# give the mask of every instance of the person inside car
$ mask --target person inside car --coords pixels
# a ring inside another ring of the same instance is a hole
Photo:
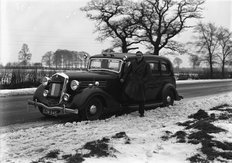
[[[136,59],[133,61],[131,63],[125,72],[120,80],[123,83],[125,83],[124,91],[127,96],[134,101],[139,104],[139,109],[140,117],[144,117],[144,113],[145,93],[145,86],[146,82],[149,78],[151,75],[150,65],[145,61],[143,57],[143,53],[141,51],[137,51],[136,54]]]

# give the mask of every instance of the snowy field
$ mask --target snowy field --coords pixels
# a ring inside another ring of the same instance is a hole
[[[133,112],[129,114],[103,120],[91,121],[87,121],[57,124],[13,130],[5,128],[1,130],[0,138],[1,142],[0,147],[0,163],[13,163],[17,162],[26,163],[36,163],[40,162],[45,163],[77,163],[81,162],[88,163],[112,163],[121,162],[126,163],[130,162],[147,163],[158,163],[211,162],[232,162],[232,92],[229,93],[180,101],[176,102],[174,106],[162,108],[156,108],[145,112],[145,117],[140,118],[138,112]]]

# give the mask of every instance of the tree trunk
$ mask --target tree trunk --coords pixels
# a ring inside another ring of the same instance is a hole
[[[154,49],[153,55],[155,55],[159,56],[159,50],[156,50]]]
[[[127,53],[128,52],[127,48],[123,47],[122,48],[122,53]]]
[[[128,52],[126,40],[122,40],[122,45],[121,50],[122,48],[122,53],[127,53]]]
[[[225,63],[223,61],[222,66],[222,77],[224,80],[225,76]]]
[[[160,51],[159,47],[161,40],[161,36],[158,36],[156,40],[156,42],[152,43],[154,47],[154,51],[153,54],[158,56],[159,54],[159,49]]]
[[[154,49],[153,54],[154,55],[160,56],[159,55],[159,44],[153,44]]]
[[[210,79],[214,78],[213,77],[213,66],[212,55],[211,53],[209,57],[210,61],[209,59],[210,67]]]
[[[210,64],[210,79],[214,78],[213,77],[213,67],[211,62]]]

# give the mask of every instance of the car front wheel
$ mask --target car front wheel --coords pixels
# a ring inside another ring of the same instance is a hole
[[[42,107],[38,107],[41,114],[46,117],[49,118],[55,117],[54,116],[46,114],[44,112]]]
[[[103,105],[100,99],[95,97],[95,98],[90,99],[85,106],[86,107],[82,110],[81,115],[82,119],[87,120],[96,120],[100,118],[103,112]]]
[[[173,105],[174,101],[174,95],[173,91],[169,90],[165,91],[162,97],[163,106],[166,106]]]

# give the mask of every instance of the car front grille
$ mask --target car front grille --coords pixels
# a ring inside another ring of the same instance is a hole
[[[62,97],[63,95],[66,91],[66,86],[68,82],[68,76],[62,73],[56,73],[58,74],[53,75],[49,84],[49,90],[48,97],[51,98],[56,99],[56,103],[60,103],[62,101]]]
[[[51,85],[49,89],[49,95],[53,97],[60,97],[62,90],[62,84],[60,83],[51,83]]]

